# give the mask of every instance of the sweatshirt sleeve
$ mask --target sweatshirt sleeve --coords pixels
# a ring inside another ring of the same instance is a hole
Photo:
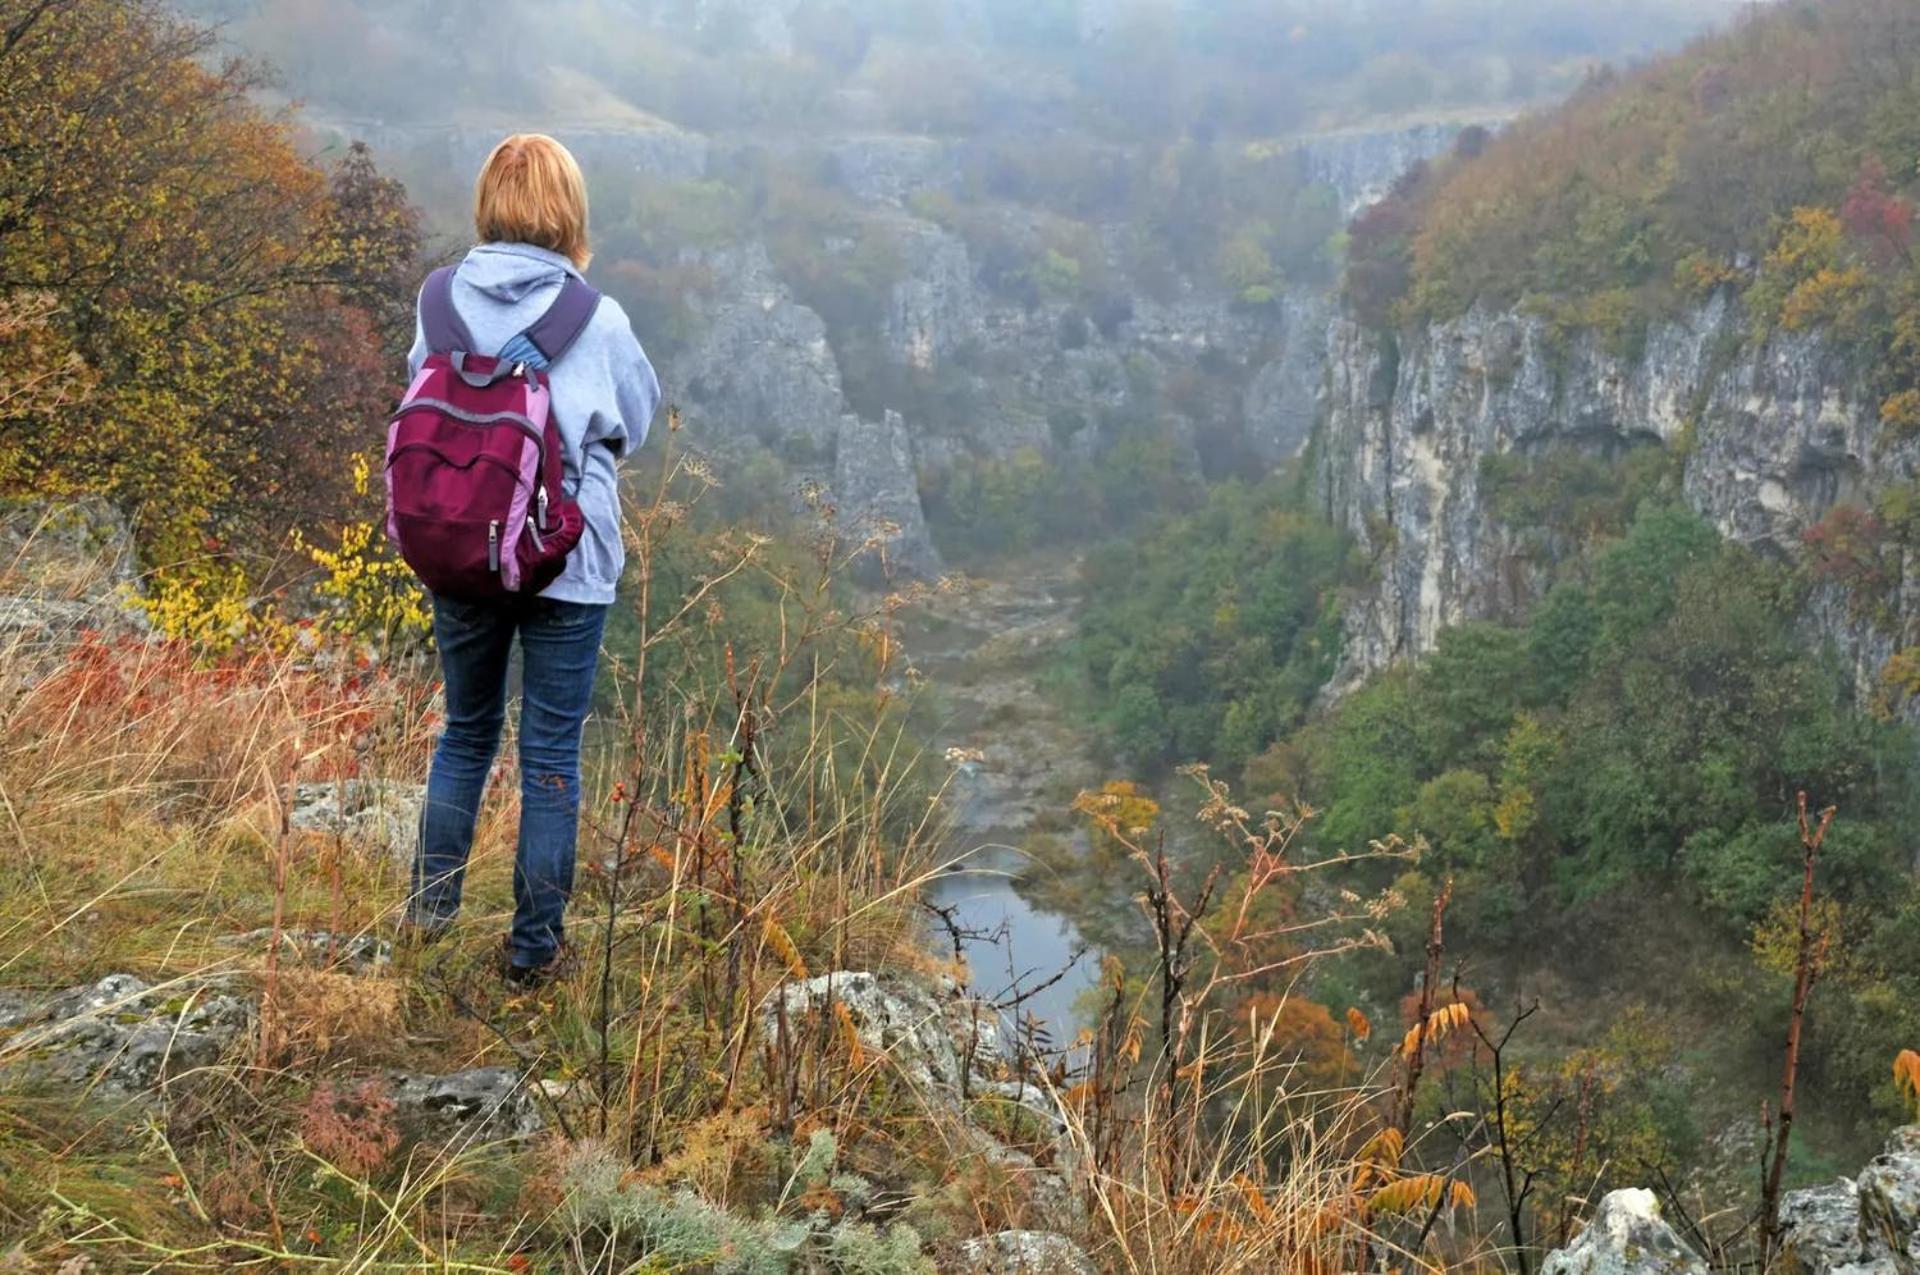
[[[661,389],[657,375],[633,331],[630,320],[624,311],[609,298],[605,302],[615,320],[615,335],[610,345],[610,374],[613,384],[615,410],[611,416],[597,419],[586,443],[604,443],[615,458],[623,458],[644,443],[661,398]]]

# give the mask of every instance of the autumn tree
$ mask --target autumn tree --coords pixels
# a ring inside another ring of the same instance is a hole
[[[209,65],[209,35],[170,17],[154,0],[0,0],[0,294],[38,306],[37,341],[51,367],[84,368],[91,393],[59,412],[13,421],[0,445],[0,484],[15,494],[103,493],[131,516],[150,566],[183,574],[216,559],[260,580],[284,554],[285,532],[341,512],[350,497],[350,474],[340,459],[368,446],[396,388],[396,354],[419,245],[413,217],[398,186],[377,176],[365,151],[350,152],[333,177],[300,157],[290,122],[265,115],[248,101],[254,74],[242,64]]]

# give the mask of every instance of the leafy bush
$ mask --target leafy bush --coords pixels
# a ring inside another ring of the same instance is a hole
[[[1338,591],[1359,578],[1346,538],[1296,504],[1283,480],[1254,487],[1232,482],[1209,490],[1203,507],[1192,514],[1160,519],[1124,542],[1097,550],[1085,565],[1087,596],[1075,657],[1096,693],[1096,711],[1120,752],[1137,763],[1157,767],[1198,759],[1236,767],[1294,729],[1334,667],[1339,648]]]

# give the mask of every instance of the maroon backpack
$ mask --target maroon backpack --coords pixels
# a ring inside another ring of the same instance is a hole
[[[453,267],[432,273],[421,294],[420,319],[430,353],[390,421],[385,461],[389,536],[407,563],[432,593],[471,602],[538,594],[559,577],[585,526],[579,507],[563,490],[563,446],[552,415],[548,373],[523,362],[481,356],[452,302]],[[600,294],[570,275],[552,306],[524,335],[552,367],[565,354],[593,316]]]

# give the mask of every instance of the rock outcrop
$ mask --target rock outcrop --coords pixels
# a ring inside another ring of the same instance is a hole
[[[1550,1254],[1542,1265],[1540,1275],[1707,1275],[1708,1265],[1688,1247],[1662,1218],[1656,1197],[1649,1190],[1627,1189],[1607,1193],[1589,1224],[1568,1248]]]
[[[472,1145],[530,1136],[547,1127],[525,1077],[511,1068],[489,1067],[440,1075],[395,1073],[387,1078],[399,1129],[411,1139],[443,1146]]]
[[[88,630],[116,637],[146,632],[145,618],[133,604],[138,595],[138,575],[133,540],[124,518],[102,499],[89,498],[66,504],[31,502],[0,503],[0,644],[62,645]]]
[[[0,1068],[14,1069],[112,1099],[137,1099],[154,1096],[171,1081],[220,1062],[252,1025],[255,1014],[251,1000],[202,983],[155,986],[129,974],[116,974],[39,1000],[20,994],[0,995]]]
[[[1080,1247],[1064,1236],[1053,1232],[1005,1231],[969,1240],[962,1245],[956,1275],[1097,1275],[1098,1269]]]
[[[1397,178],[1418,163],[1445,153],[1465,127],[1497,129],[1512,119],[1511,113],[1497,112],[1473,118],[1423,121],[1380,127],[1356,127],[1305,136],[1298,140],[1302,159],[1312,179],[1335,190],[1345,211],[1350,215],[1384,196]]]
[[[843,1015],[863,1049],[892,1068],[930,1109],[945,1112],[955,1132],[972,1141],[974,1154],[1021,1182],[1028,1193],[1031,1218],[1057,1230],[1073,1229],[1081,1220],[1081,1205],[1071,1181],[1073,1169],[1062,1110],[1053,1094],[1014,1075],[997,1011],[966,996],[952,983],[935,991],[908,979],[849,971],[784,984],[771,994],[761,1010],[761,1028],[775,1049],[786,1048]],[[1008,1145],[986,1127],[1021,1129],[1024,1149]],[[1049,1144],[1037,1154],[1030,1149],[1034,1141]]]
[[[875,564],[882,578],[900,575],[921,580],[939,576],[945,568],[932,540],[918,491],[911,436],[900,414],[889,410],[880,424],[849,416],[838,435],[832,497],[852,517],[841,528],[851,544],[873,541]]]
[[[1518,618],[1540,596],[1552,567],[1490,508],[1488,466],[1498,459],[1539,457],[1565,448],[1604,458],[1649,443],[1680,450],[1688,504],[1731,539],[1770,554],[1792,554],[1805,531],[1838,501],[1865,499],[1883,479],[1909,474],[1920,451],[1885,436],[1876,404],[1845,357],[1814,333],[1781,333],[1756,342],[1742,308],[1723,294],[1677,319],[1654,325],[1631,351],[1614,348],[1594,333],[1560,334],[1539,316],[1479,310],[1452,321],[1386,335],[1340,320],[1330,331],[1328,400],[1316,479],[1328,515],[1352,532],[1376,563],[1377,586],[1349,611],[1343,683],[1431,649],[1443,627],[1469,620]],[[1851,614],[1843,601],[1828,595],[1818,601],[1811,621],[1850,663],[1861,686],[1870,686],[1893,647],[1887,632]],[[1895,599],[1902,621],[1920,613],[1920,597]]]
[[[1785,1275],[1911,1275],[1920,1270],[1920,1125],[1895,1131],[1880,1154],[1856,1178],[1789,1193],[1781,1202],[1782,1241],[1778,1270]]]
[[[1857,1178],[1791,1192],[1781,1200],[1781,1247],[1769,1269],[1779,1275],[1911,1275],[1920,1270],[1920,1125],[1897,1130]],[[1546,1258],[1541,1275],[1705,1275],[1707,1267],[1661,1218],[1657,1201],[1650,1191],[1630,1189],[1612,1192],[1604,1198],[1595,1216],[1573,1245]]]
[[[296,786],[288,818],[291,828],[336,836],[386,855],[403,867],[412,864],[425,795],[424,784],[368,778],[353,779],[302,783]]]

